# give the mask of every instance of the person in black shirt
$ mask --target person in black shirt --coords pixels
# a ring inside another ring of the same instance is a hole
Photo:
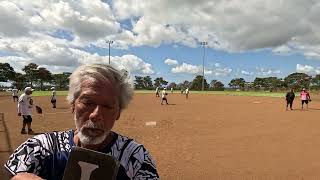
[[[286,106],[286,110],[288,110],[288,106],[290,105],[290,109],[293,110],[293,108],[292,107],[295,96],[293,89],[291,89],[288,93],[287,91],[286,98],[287,105]]]

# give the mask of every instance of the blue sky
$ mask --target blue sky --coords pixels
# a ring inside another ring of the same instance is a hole
[[[247,81],[252,81],[257,77],[265,77],[274,76],[282,78],[293,72],[302,72],[313,76],[320,73],[320,24],[318,20],[320,9],[320,2],[292,0],[270,0],[266,2],[259,2],[252,0],[243,1],[229,0],[202,1],[183,0],[169,1],[171,0],[135,1],[126,0],[108,1],[93,0],[89,2],[84,0],[74,1],[23,1],[14,0],[0,2],[0,62],[9,62],[19,73],[26,64],[32,62],[48,69],[53,73],[70,72],[80,65],[90,63],[108,63],[108,46],[104,41],[109,40],[115,41],[111,46],[111,61],[114,66],[127,69],[132,77],[136,75],[142,76],[163,77],[168,81],[177,83],[187,80],[191,81],[195,76],[202,73],[203,48],[199,42],[207,41],[205,61],[205,76],[209,82],[214,79],[220,80],[227,85],[232,78],[242,77]]]

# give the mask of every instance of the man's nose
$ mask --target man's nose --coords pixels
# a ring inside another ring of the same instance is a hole
[[[103,109],[103,107],[99,105],[96,105],[96,106],[93,111],[93,112],[90,113],[89,119],[94,122],[95,121],[99,121],[103,119],[102,113]]]

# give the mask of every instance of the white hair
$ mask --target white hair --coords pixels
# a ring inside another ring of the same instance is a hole
[[[133,95],[133,88],[131,84],[130,84],[126,75],[120,71],[109,65],[103,64],[89,64],[83,65],[79,67],[73,72],[69,78],[70,79],[69,86],[69,90],[68,94],[67,99],[70,104],[74,104],[75,101],[79,96],[81,92],[81,86],[82,82],[88,79],[93,79],[98,81],[102,81],[109,80],[114,84],[114,86],[118,88],[119,92],[118,98],[119,102],[120,110],[125,109],[131,100]]]

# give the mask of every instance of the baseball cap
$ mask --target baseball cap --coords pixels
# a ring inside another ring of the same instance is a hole
[[[306,90],[304,87],[302,90]]]
[[[30,87],[26,87],[24,90],[24,92],[30,91],[34,91],[35,90]]]

